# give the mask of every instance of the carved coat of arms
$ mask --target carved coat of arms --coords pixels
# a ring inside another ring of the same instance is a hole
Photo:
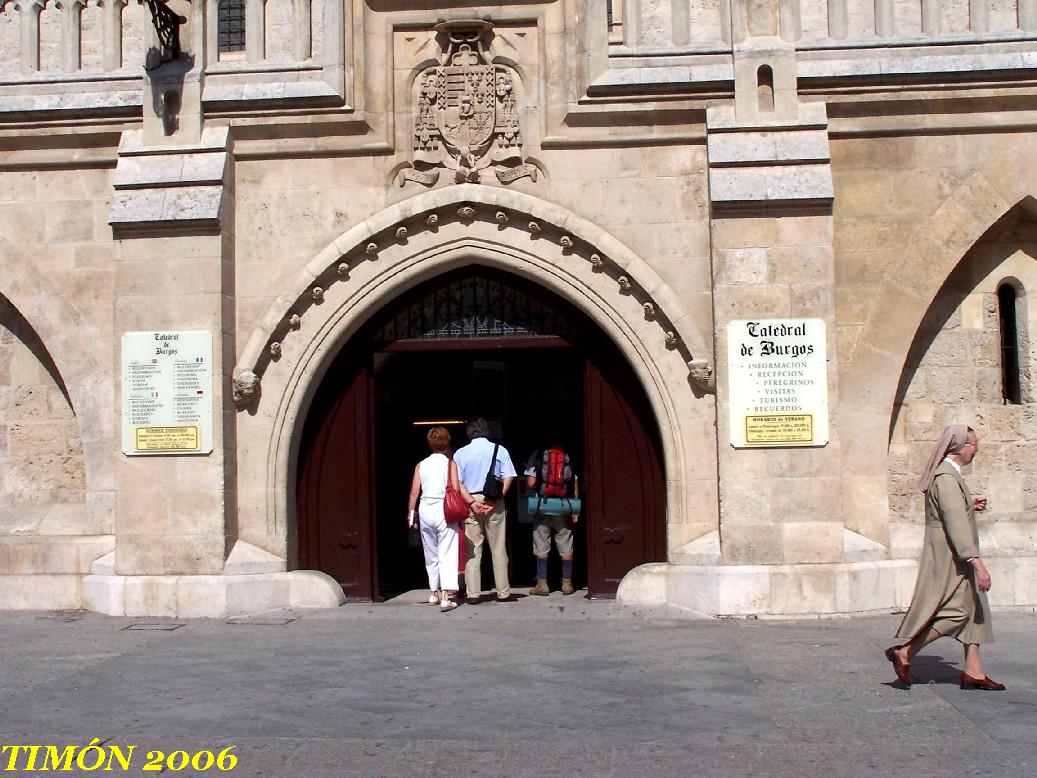
[[[498,179],[506,183],[526,175],[536,181],[537,167],[522,162],[521,149],[522,142],[513,75],[510,68],[492,62],[483,47],[484,37],[492,27],[485,21],[444,23],[437,26],[437,32],[446,36],[447,43],[440,65],[427,68],[417,79],[417,105],[413,135],[414,167],[402,170],[400,185],[413,180],[429,186],[438,181],[440,167],[454,170],[456,182],[478,182],[480,171],[495,164]]]

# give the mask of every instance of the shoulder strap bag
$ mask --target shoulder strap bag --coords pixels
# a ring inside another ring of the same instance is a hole
[[[498,478],[495,473],[495,468],[499,444],[495,443],[490,465],[485,480],[482,491],[483,497],[488,500],[499,500],[503,495],[503,483],[502,479]]]

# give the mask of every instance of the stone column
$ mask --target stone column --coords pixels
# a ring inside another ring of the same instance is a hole
[[[122,40],[123,30],[122,15],[129,0],[110,0],[103,5],[103,66],[106,71],[112,71],[120,69],[123,63],[123,49]]]
[[[837,409],[832,202],[833,194],[825,105],[800,103],[796,93],[796,66],[793,48],[771,38],[757,39],[749,33],[735,49],[735,106],[708,109],[707,138],[710,183],[719,446],[720,534],[722,563],[729,565],[753,565],[843,562],[839,430],[830,421],[830,442],[825,447],[740,449],[732,448],[728,417],[730,389],[727,365],[727,326],[732,319],[821,318],[827,326],[829,420],[835,419]]]
[[[293,0],[293,53],[295,60],[300,62],[310,59],[312,55],[312,0]]]
[[[109,219],[118,245],[114,302],[115,344],[118,352],[122,333],[131,331],[208,330],[213,334],[213,453],[188,455],[130,456],[117,451],[116,478],[117,484],[115,573],[124,576],[175,576],[220,574],[235,533],[235,466],[234,409],[229,387],[234,360],[232,167],[228,128],[207,128],[198,144],[154,146],[145,143],[143,131],[124,132],[114,179],[115,193]],[[136,612],[161,613],[166,602],[175,602],[175,580],[147,582],[143,596],[152,598],[146,606],[137,604]],[[135,612],[131,582],[126,585],[126,613]],[[121,426],[121,393],[114,412]],[[115,354],[115,365],[121,365],[121,353]]]
[[[81,66],[81,21],[82,11],[85,5],[84,0],[63,0],[56,6],[63,11],[62,22],[62,68],[65,73],[71,73],[79,70]]]
[[[43,9],[43,0],[20,0],[15,6],[19,13],[20,37],[20,57],[21,71],[23,75],[32,75],[40,71],[40,14]]]
[[[939,35],[941,31],[941,17],[940,0],[922,0],[921,9],[921,24],[923,33],[928,36],[935,37]]]
[[[246,37],[245,41],[247,62],[255,64],[263,61],[266,56],[265,0],[246,0],[245,13],[245,23]]]
[[[848,32],[848,19],[847,0],[828,0],[829,37],[835,40],[843,40],[847,38]]]
[[[175,576],[220,574],[236,533],[235,411],[229,388],[234,359],[233,174],[228,127],[202,127],[201,88],[206,45],[205,3],[171,0],[169,7],[188,19],[180,28],[181,56],[146,72],[143,129],[122,133],[109,220],[116,240],[114,310],[116,365],[121,365],[121,333],[133,331],[207,330],[213,334],[213,451],[207,454],[132,456],[117,451],[116,550],[114,572],[125,579],[125,613],[172,613],[179,596]],[[121,426],[121,389],[114,412]]]
[[[969,7],[969,28],[971,32],[980,34],[988,32],[990,27],[990,5],[989,0],[970,0]]]

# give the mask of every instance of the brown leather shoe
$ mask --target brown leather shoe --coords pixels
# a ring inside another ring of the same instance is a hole
[[[893,665],[894,670],[897,677],[900,682],[907,686],[911,686],[912,683],[909,672],[909,663],[901,661],[897,652],[903,645],[898,646],[893,646],[889,648],[884,652],[886,657]]]
[[[963,672],[960,679],[960,687],[962,690],[969,689],[977,689],[984,690],[1001,691],[1006,689],[1005,685],[994,681],[988,677],[978,678],[973,677]]]

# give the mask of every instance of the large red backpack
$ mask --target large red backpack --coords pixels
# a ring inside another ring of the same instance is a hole
[[[550,448],[542,451],[538,494],[542,497],[567,497],[568,486],[574,476],[565,451],[558,448]]]

